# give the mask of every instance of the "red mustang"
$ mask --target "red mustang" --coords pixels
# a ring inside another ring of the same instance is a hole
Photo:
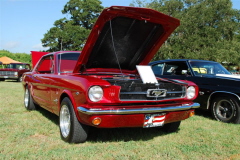
[[[37,105],[59,116],[59,126],[62,140],[71,143],[77,143],[86,141],[88,133],[89,126],[101,128],[132,127],[161,127],[168,132],[172,132],[177,130],[182,120],[186,119],[194,115],[194,108],[198,108],[200,104],[191,102],[197,97],[198,87],[192,82],[181,80],[162,79],[153,77],[152,71],[142,65],[147,65],[163,43],[180,23],[179,20],[150,9],[142,8],[114,6],[103,10],[92,30],[92,31],[82,51],[62,51],[45,54],[37,63],[32,72],[25,73],[22,82],[25,92],[24,103],[27,110],[35,110]]]

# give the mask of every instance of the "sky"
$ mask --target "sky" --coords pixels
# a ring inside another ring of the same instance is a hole
[[[60,13],[64,6],[69,0],[0,0],[0,50],[7,50],[13,53],[30,53],[30,51],[37,51],[47,49],[42,47],[41,40],[50,28],[54,27],[54,23],[55,21],[65,17],[67,15]],[[107,7],[115,5],[122,6],[128,6],[134,0],[101,0],[104,7]],[[235,9],[240,9],[240,0],[232,0],[234,10]]]

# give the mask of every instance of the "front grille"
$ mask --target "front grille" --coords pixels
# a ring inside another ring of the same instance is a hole
[[[143,101],[146,100],[154,101],[170,99],[182,98],[185,97],[186,91],[186,87],[182,85],[168,82],[160,81],[159,82],[159,86],[155,84],[143,84],[141,80],[124,80],[120,81],[114,81],[109,81],[110,83],[112,82],[113,85],[116,85],[121,86],[120,95],[120,100],[124,101],[139,100]],[[161,97],[151,97],[147,96],[148,89],[159,90],[157,89],[166,90],[166,95],[165,95]]]
[[[10,71],[0,71],[0,75],[3,76],[14,76],[14,73],[16,72]]]

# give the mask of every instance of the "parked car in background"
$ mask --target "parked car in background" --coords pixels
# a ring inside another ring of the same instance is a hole
[[[209,110],[212,114],[212,115],[216,120],[228,123],[240,123],[240,76],[233,75],[219,63],[212,61],[201,60],[185,59],[174,59],[170,60],[163,60],[152,62],[150,64],[156,76],[162,78],[169,78],[187,80],[191,81],[195,83],[199,86],[199,95],[195,101],[200,103],[201,107],[199,108]]]
[[[179,20],[150,9],[142,8],[114,6],[103,10],[103,11],[96,22],[82,51],[62,51],[45,54],[37,63],[32,72],[25,73],[23,77],[23,85],[25,94],[24,99],[25,108],[32,111],[38,105],[59,116],[59,125],[61,138],[65,141],[71,143],[77,143],[86,141],[89,127],[106,128],[131,127],[160,127],[168,132],[173,132],[177,130],[182,120],[184,120],[194,115],[194,109],[200,106],[192,101],[197,97],[198,88],[195,83],[183,80],[175,80],[157,79],[152,72],[151,67],[147,65],[152,58],[167,38],[179,24]],[[148,69],[152,74],[150,81],[145,81],[148,76],[139,77],[148,72],[143,72],[139,75],[137,68],[141,71]]]
[[[30,64],[24,63],[12,63],[5,65],[5,68],[0,69],[0,81],[5,81],[6,79],[13,80],[18,80],[16,81],[20,82],[22,81],[22,77],[23,73],[28,72],[31,70]]]

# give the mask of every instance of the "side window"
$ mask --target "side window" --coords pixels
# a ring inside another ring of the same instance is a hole
[[[50,56],[44,57],[39,64],[37,68],[37,72],[45,74],[49,74],[54,72],[54,68],[53,57],[52,55]]]
[[[165,63],[164,72],[163,70],[163,75],[183,75],[181,76],[191,75],[190,69],[188,67],[186,63],[187,62],[167,62],[169,63]]]
[[[72,73],[75,67],[80,54],[80,53],[75,52],[73,53],[67,53],[59,54],[58,57],[58,72],[61,73]]]
[[[158,64],[157,64],[153,66],[152,65],[152,69],[154,73],[154,74],[158,75],[162,75],[162,72],[164,64],[162,63]]]

